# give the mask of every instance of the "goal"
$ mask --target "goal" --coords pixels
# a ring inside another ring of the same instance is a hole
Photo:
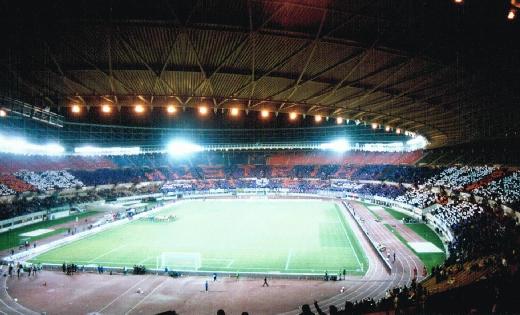
[[[175,270],[196,271],[201,268],[201,257],[200,253],[196,252],[164,252],[160,255],[159,260],[161,269],[167,268],[171,270]]]

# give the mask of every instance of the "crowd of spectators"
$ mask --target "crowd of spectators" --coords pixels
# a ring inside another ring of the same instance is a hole
[[[464,201],[459,202],[452,202],[441,206],[436,209],[432,210],[431,214],[445,223],[448,227],[452,229],[458,225],[463,224],[469,220],[469,219],[478,214],[482,214],[484,210],[482,206],[477,204]]]
[[[57,189],[64,189],[69,188],[82,187],[83,183],[68,172],[64,170],[60,171],[47,171],[39,173],[34,172],[25,170],[21,170],[13,174],[17,177],[37,188],[40,191],[45,191]]]
[[[491,182],[486,186],[478,188],[473,191],[474,195],[480,196],[491,200],[498,201],[503,204],[511,205],[514,209],[518,209],[518,206],[520,206],[520,171],[516,171],[511,174],[496,181]]]
[[[0,175],[0,183],[8,187],[13,191],[16,193],[31,191],[36,191],[35,187],[11,174]]]
[[[403,194],[395,198],[396,201],[414,206],[423,209],[432,205],[436,202],[436,194],[431,191],[431,190],[427,188],[417,189],[413,188],[408,190]]]
[[[0,196],[6,196],[11,195],[15,193],[16,192],[5,185],[1,184],[0,185]]]
[[[451,226],[454,239],[448,246],[451,254],[450,259],[453,261],[457,260],[462,261],[492,254],[510,252],[515,249],[520,234],[517,217],[504,215],[502,209],[485,206],[480,206],[478,213],[468,217]]]
[[[488,175],[492,173],[496,168],[487,166],[463,166],[461,167],[455,166],[447,168],[438,174],[426,180],[426,184],[433,186],[440,186],[457,190],[461,190],[467,185],[478,181]]]
[[[71,171],[72,175],[78,179],[82,182],[87,186],[93,186],[113,184],[128,183],[136,183],[141,182],[146,180],[146,176],[144,170],[140,168],[123,168],[121,169],[100,169],[92,171],[86,170],[77,170]]]
[[[413,184],[422,183],[427,179],[439,173],[441,169],[426,167],[418,167],[407,165],[366,165],[357,167],[351,175],[351,179],[356,180],[372,180],[387,181],[399,183],[411,183]]]

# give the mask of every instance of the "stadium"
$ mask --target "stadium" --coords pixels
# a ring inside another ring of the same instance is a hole
[[[302,0],[96,1],[0,2],[2,45],[0,52],[0,314],[414,314],[520,313],[518,300],[520,232],[520,39],[520,1],[430,0]]]

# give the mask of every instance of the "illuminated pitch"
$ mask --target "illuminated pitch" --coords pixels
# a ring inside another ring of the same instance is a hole
[[[205,271],[302,274],[335,274],[345,269],[349,275],[363,275],[368,267],[367,258],[351,228],[351,223],[342,207],[331,201],[311,200],[284,200],[250,199],[182,201],[155,214],[164,217],[175,216],[175,220],[156,222],[150,219],[136,220],[130,223],[107,230],[40,255],[34,261],[59,264],[67,262],[83,265],[121,266],[132,267],[136,264],[142,264],[149,268],[191,271]]]

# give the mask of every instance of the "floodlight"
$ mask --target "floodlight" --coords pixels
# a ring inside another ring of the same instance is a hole
[[[336,123],[339,124],[343,124],[343,120],[344,121],[342,117],[337,117],[336,119]]]
[[[376,123],[372,123],[371,125],[372,129],[377,129],[378,128],[378,124]]]
[[[42,151],[49,155],[59,155],[64,153],[65,151],[64,147],[58,144],[50,143],[52,144],[47,144],[42,146]]]
[[[390,130],[390,126],[386,126],[385,129],[386,132],[389,132]]]
[[[103,105],[102,106],[102,112],[105,113],[110,113],[111,111],[111,109],[110,105],[105,104]]]
[[[510,9],[509,13],[508,11],[507,19],[510,20],[514,20],[516,16],[516,10],[514,9]]]
[[[322,121],[322,116],[321,115],[317,115],[313,118],[315,118],[315,122],[319,123],[320,122]]]
[[[343,139],[338,139],[331,142],[320,144],[320,148],[324,150],[331,150],[337,152],[344,152],[349,150],[350,146],[347,140]]]
[[[136,113],[142,113],[144,112],[144,108],[143,105],[139,104],[137,104],[134,109]]]
[[[141,153],[140,147],[101,147],[87,146],[78,147],[74,148],[75,154],[80,155],[92,156],[111,155],[133,155]]]
[[[200,114],[202,115],[206,115],[208,112],[208,108],[205,106],[201,106],[200,108],[199,106],[199,110],[198,108]]]
[[[297,113],[295,112],[291,112],[289,115],[289,119],[291,120],[295,120],[297,117]]]
[[[18,154],[25,154],[32,155],[30,154],[51,155],[59,155],[65,152],[65,148],[57,144],[53,143],[47,144],[36,144],[27,142],[27,140],[23,138],[3,135],[0,135],[0,151],[2,152]]]
[[[239,112],[239,109],[237,108],[231,108],[230,112],[232,116],[238,116]]]
[[[407,149],[411,151],[425,148],[428,144],[428,143],[427,139],[422,136],[419,135],[414,138],[407,141],[406,143]]]
[[[1,109],[0,110],[0,117],[6,117],[7,116],[7,112],[5,110]]]
[[[168,144],[167,150],[169,154],[178,156],[203,151],[203,147],[199,145],[185,141],[186,140],[174,140]]]
[[[261,113],[261,117],[264,118],[268,118],[269,116],[269,112],[266,110],[262,110]]]
[[[170,114],[176,113],[177,110],[175,106],[171,105],[168,105],[167,108],[167,113]]]
[[[77,114],[81,112],[81,107],[79,105],[75,104],[73,106],[72,104],[71,111],[72,113]]]

